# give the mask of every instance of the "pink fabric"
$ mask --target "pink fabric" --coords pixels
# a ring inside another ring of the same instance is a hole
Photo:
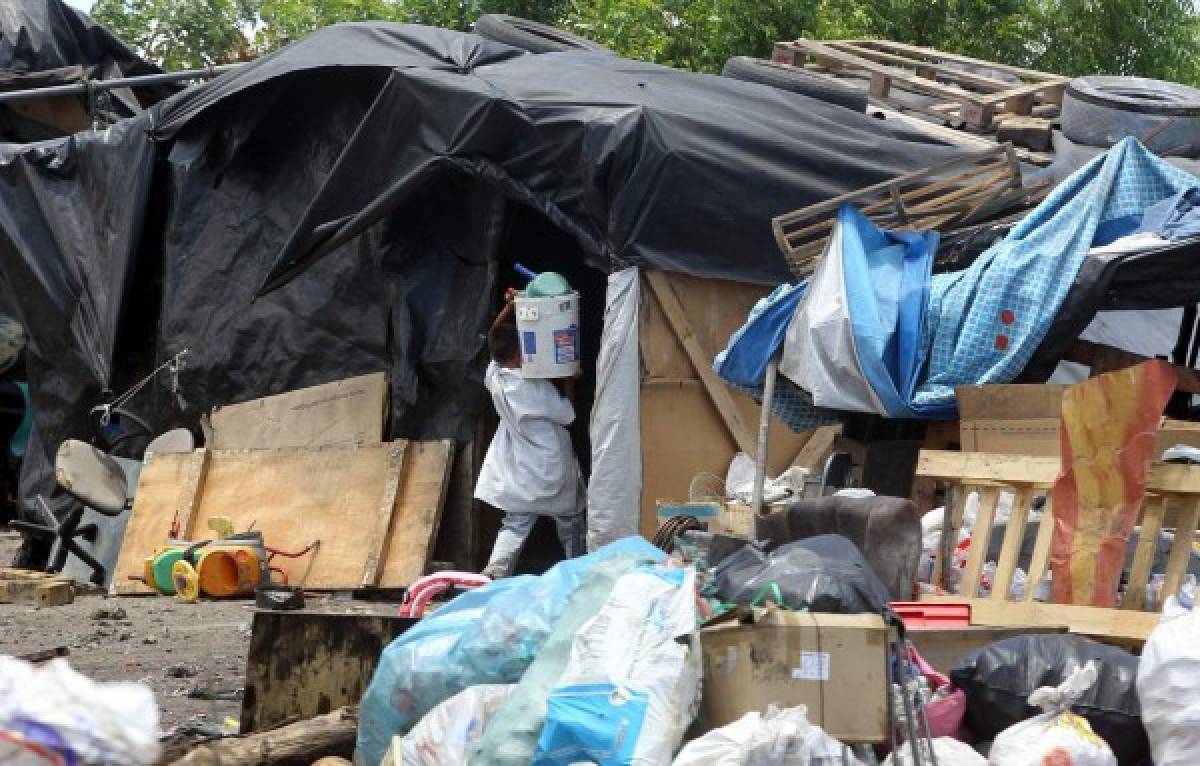
[[[955,689],[948,697],[932,702],[926,706],[926,712],[932,737],[950,737],[965,741],[962,723],[966,712],[967,702],[964,690]],[[920,656],[915,647],[910,647],[911,657],[919,672],[929,680],[931,688],[935,691],[952,683],[948,677],[931,666]]]

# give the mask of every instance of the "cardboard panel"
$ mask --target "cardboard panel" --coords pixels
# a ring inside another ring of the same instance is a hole
[[[405,587],[424,573],[436,534],[453,447],[449,442],[408,443],[402,462],[392,458],[403,442],[359,448],[211,451],[206,472],[194,504],[193,540],[211,538],[206,522],[214,516],[229,516],[236,530],[255,529],[263,532],[268,546],[295,551],[318,539],[322,545],[316,555],[296,559],[276,558],[273,563],[285,570],[291,583],[300,583],[308,570],[306,586],[315,589],[357,588],[362,584],[371,554],[380,548],[375,530],[386,530],[378,585],[389,588]],[[192,455],[155,455],[143,469],[112,586],[117,593],[149,592],[145,585],[128,577],[142,574],[144,558],[166,542],[193,459]],[[389,477],[389,467],[402,473]],[[394,504],[380,502],[394,496]]]
[[[347,446],[376,445],[382,443],[387,387],[385,372],[378,372],[249,401],[215,408],[211,416],[213,431],[211,447],[215,449],[275,449],[293,447]]]

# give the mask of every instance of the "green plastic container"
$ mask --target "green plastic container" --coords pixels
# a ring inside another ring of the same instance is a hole
[[[572,288],[563,276],[555,272],[542,272],[528,283],[524,292],[529,297],[533,298],[561,296],[572,292]]]

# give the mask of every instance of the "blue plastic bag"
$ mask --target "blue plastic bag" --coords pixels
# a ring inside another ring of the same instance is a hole
[[[374,766],[381,761],[393,736],[405,734],[432,708],[466,688],[479,684],[511,684],[519,681],[549,635],[569,596],[599,563],[621,558],[638,563],[661,562],[666,554],[638,536],[615,542],[587,556],[561,562],[543,575],[503,579],[461,595],[391,643],[382,654],[380,663],[362,701],[355,757],[356,766]]]

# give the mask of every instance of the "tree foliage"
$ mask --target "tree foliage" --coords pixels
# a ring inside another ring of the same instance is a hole
[[[1200,15],[1192,0],[96,0],[94,15],[150,58],[170,68],[232,61],[267,52],[323,26],[341,21],[372,19],[404,21],[465,30],[483,13],[506,13],[555,24],[595,40],[627,56],[700,71],[717,72],[731,55],[768,56],[774,41],[805,36],[821,38],[876,37],[945,49],[995,61],[1070,75],[1086,73],[1134,74],[1200,84]]]

